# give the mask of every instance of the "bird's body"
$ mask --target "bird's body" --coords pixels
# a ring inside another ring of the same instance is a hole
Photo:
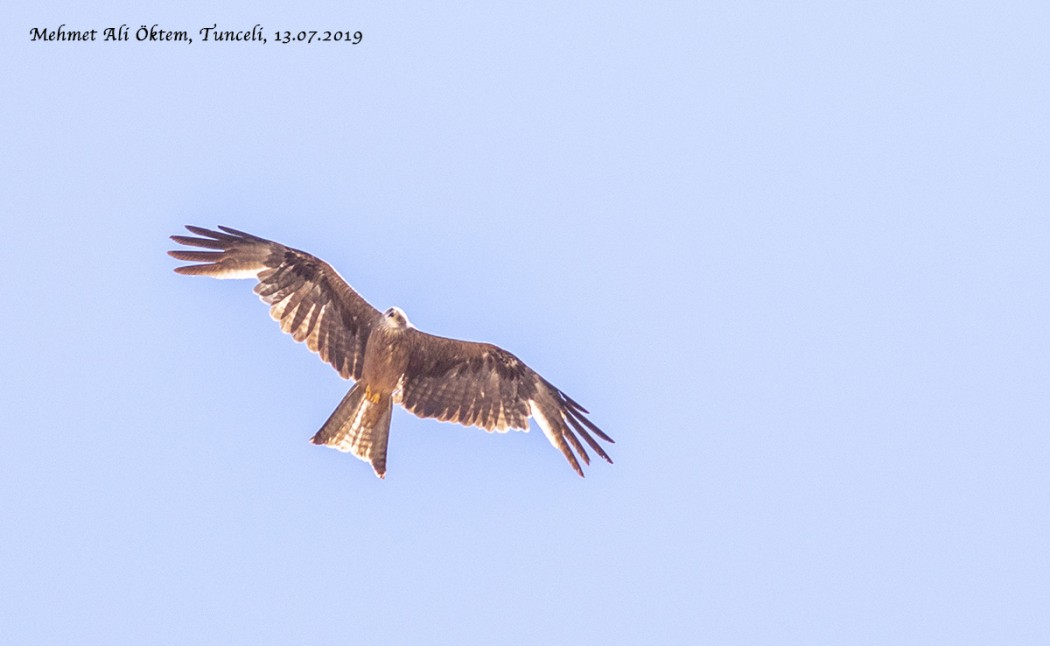
[[[201,237],[171,236],[179,244],[204,248],[212,251],[169,251],[177,259],[205,263],[175,268],[178,273],[225,278],[256,278],[259,282],[255,289],[283,330],[333,366],[344,377],[357,381],[311,441],[350,453],[370,463],[381,479],[386,473],[386,453],[392,406],[399,403],[414,414],[503,432],[510,428],[527,430],[529,417],[534,417],[551,443],[559,449],[580,476],[584,475],[575,455],[589,463],[589,457],[574,431],[607,462],[612,461],[590,433],[612,443],[612,439],[585,417],[587,411],[507,351],[491,344],[462,341],[428,334],[413,327],[404,312],[395,307],[381,314],[353,290],[328,264],[306,253],[226,227],[221,232],[190,226],[186,228]]]
[[[360,381],[370,386],[373,391],[385,395],[393,395],[398,388],[401,376],[405,373],[412,349],[410,335],[404,333],[409,329],[406,318],[400,311],[393,308],[384,315],[381,322],[372,329],[366,346],[362,374]]]

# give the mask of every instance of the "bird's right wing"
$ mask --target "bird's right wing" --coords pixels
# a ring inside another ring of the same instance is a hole
[[[381,320],[381,314],[348,285],[330,265],[310,254],[221,225],[221,232],[188,225],[187,230],[201,237],[171,236],[172,240],[180,244],[209,250],[176,250],[167,252],[175,259],[203,263],[178,267],[174,270],[180,274],[209,276],[220,279],[255,278],[259,281],[253,290],[270,306],[270,315],[298,342],[306,342],[308,348],[334,367],[345,378],[360,379],[367,340],[372,327]]]

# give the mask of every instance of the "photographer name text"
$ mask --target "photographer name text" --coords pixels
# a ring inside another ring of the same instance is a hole
[[[267,44],[271,42],[283,44],[345,43],[356,46],[363,41],[363,33],[359,30],[266,30],[260,23],[243,30],[221,28],[216,24],[203,27],[192,33],[186,30],[169,30],[158,24],[134,26],[125,24],[97,29],[74,29],[62,24],[55,28],[39,27],[28,30],[30,42],[117,42],[181,43],[192,44],[196,38],[199,42],[212,43],[246,43]]]

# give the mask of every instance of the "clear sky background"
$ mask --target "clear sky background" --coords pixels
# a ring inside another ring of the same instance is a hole
[[[0,381],[0,643],[88,643],[1046,643],[1050,638],[1050,213],[1050,5],[1045,2],[713,3],[571,3],[517,2],[210,3],[144,9],[140,3],[17,3],[4,9],[0,109],[0,252],[4,267]],[[503,345],[587,407],[614,439],[613,464],[594,463],[581,481],[539,432],[496,435],[394,412],[387,479],[380,482],[364,462],[307,443],[350,385],[280,331],[246,283],[176,276],[168,238],[186,224],[234,226],[320,255],[378,308],[400,305],[423,330]],[[132,27],[128,43],[31,43],[29,29]],[[277,45],[277,29],[361,29],[362,44]],[[216,23],[232,30],[262,24],[270,44],[202,43],[196,31]],[[150,24],[190,31],[192,44],[134,42],[136,28]]]

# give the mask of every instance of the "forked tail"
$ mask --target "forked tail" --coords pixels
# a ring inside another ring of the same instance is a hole
[[[369,392],[368,388],[358,382],[346,395],[322,427],[311,439],[312,443],[331,447],[343,452],[349,452],[362,460],[369,462],[379,478],[384,478],[386,469],[386,454],[392,408],[392,400],[390,396],[380,396]]]

